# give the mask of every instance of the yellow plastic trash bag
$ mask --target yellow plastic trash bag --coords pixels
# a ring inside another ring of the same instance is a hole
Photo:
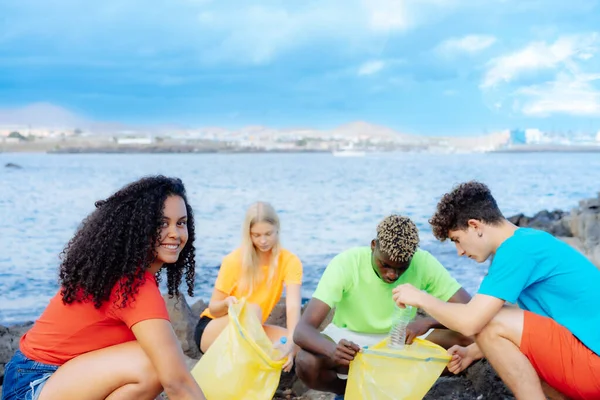
[[[275,361],[277,351],[262,328],[262,324],[254,313],[246,307],[244,299],[238,303],[231,306],[228,311],[229,319],[228,325],[194,367],[191,372],[208,400],[271,400],[278,386],[282,369],[286,359]]]
[[[362,350],[355,357],[350,366],[345,396],[345,400],[421,400],[434,384],[451,358],[443,348],[426,340],[416,339],[411,346],[405,346],[402,350],[392,349],[387,347],[388,338],[378,344]]]

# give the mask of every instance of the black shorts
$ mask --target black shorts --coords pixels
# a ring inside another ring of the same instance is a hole
[[[203,354],[200,348],[201,339],[204,331],[206,327],[212,320],[213,319],[207,316],[202,316],[199,320],[196,326],[194,333],[194,340],[198,348],[202,354]]]

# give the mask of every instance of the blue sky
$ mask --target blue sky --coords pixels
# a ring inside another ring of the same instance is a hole
[[[132,123],[174,123],[192,126],[220,126],[233,128],[248,125],[328,128],[358,120],[389,126],[403,133],[469,135],[516,127],[534,127],[545,129],[597,131],[600,127],[600,0],[305,0],[301,1],[155,0],[105,0],[96,3],[77,0],[1,0],[0,5],[0,112],[43,101],[65,108],[92,120]]]

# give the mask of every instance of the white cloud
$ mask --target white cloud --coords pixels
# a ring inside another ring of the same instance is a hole
[[[380,72],[384,69],[389,69],[397,66],[406,64],[406,60],[399,58],[389,58],[385,59],[380,59],[370,60],[365,62],[359,66],[356,72],[357,76],[365,76],[374,75]]]
[[[368,26],[372,31],[384,33],[398,31],[404,31],[415,27],[436,19],[443,15],[445,11],[452,10],[458,7],[467,5],[465,1],[459,0],[360,0],[363,9],[361,12],[367,18]],[[347,9],[352,6],[353,0],[347,0],[339,5]]]
[[[451,10],[459,4],[456,0],[332,0],[325,2],[308,0],[298,3],[283,3],[276,5],[262,1],[247,2],[230,7],[220,7],[218,2],[212,2],[216,6],[209,9],[204,8],[197,16],[204,29],[217,34],[218,42],[209,49],[204,48],[203,54],[214,53],[213,59],[238,61],[245,60],[257,64],[267,63],[281,54],[317,41],[321,47],[329,45],[345,51],[359,51],[372,54],[380,53],[395,34],[406,31],[422,24],[446,10]]]
[[[314,33],[315,26],[327,22],[322,19],[323,15],[293,14],[284,9],[268,8],[261,6],[251,6],[242,11],[231,13],[228,17],[220,13],[214,12],[207,16],[207,12],[203,12],[200,16],[204,23],[204,28],[211,30],[220,40],[215,46],[207,51],[205,57],[211,58],[215,61],[221,61],[233,59],[242,63],[261,64],[268,62],[277,54],[291,47],[303,43],[300,37],[295,43],[293,38],[298,36],[298,33],[302,27],[306,30],[308,36]]]
[[[214,39],[202,50],[201,58],[216,62],[231,61],[243,64],[265,64],[283,53],[316,41],[327,43],[344,39],[349,47],[359,41],[369,37],[365,32],[366,23],[364,13],[358,12],[356,6],[343,6],[340,0],[336,0],[318,6],[305,3],[295,9],[289,7],[247,3],[230,7],[216,7],[210,10],[204,10],[198,14],[198,20],[202,30]]]
[[[562,36],[552,43],[542,42],[534,42],[515,52],[496,58],[490,62],[481,84],[485,96],[500,97],[500,102],[512,104],[512,109],[527,116],[544,117],[556,114],[563,114],[577,116],[600,116],[600,75],[597,70],[599,66],[594,57],[600,49],[600,35],[596,32],[583,35]],[[536,83],[518,87],[514,86],[525,73],[529,82],[538,76],[547,78]],[[553,79],[547,80],[548,74],[552,74]],[[544,71],[544,75],[539,75],[539,71]]]
[[[372,61],[366,62],[359,67],[358,74],[360,76],[371,75],[376,73],[380,71],[384,68],[385,64],[383,61],[379,60],[376,60]]]
[[[408,27],[410,21],[409,19],[406,1],[398,0],[362,0],[362,6],[366,9],[369,26],[376,31],[383,31],[385,32],[404,29]]]
[[[322,53],[332,52],[369,57],[379,57],[396,35],[438,19],[446,13],[464,5],[458,0],[329,0],[325,2],[314,0],[298,2],[251,0],[241,2],[229,0],[155,0],[150,8],[143,0],[105,0],[93,8],[74,0],[57,0],[51,3],[34,0],[10,0],[9,4],[14,3],[14,9],[0,33],[0,43],[16,43],[20,40],[38,44],[59,60],[69,53],[96,55],[121,57],[144,47],[153,47],[156,56],[164,54],[185,54],[185,65],[200,63],[227,64],[266,64],[279,57],[301,49],[311,50],[317,46]]]
[[[459,38],[451,38],[444,41],[437,46],[436,51],[445,55],[452,55],[458,53],[476,53],[484,50],[493,45],[497,40],[494,36],[488,35],[469,35]]]
[[[502,56],[492,60],[481,84],[481,88],[490,88],[502,83],[510,82],[522,73],[547,69],[553,69],[573,62],[572,60],[577,56],[590,59],[589,55],[596,52],[599,40],[599,36],[596,32],[588,35],[572,36],[565,36],[558,39],[553,43],[549,44],[545,42],[535,42],[531,43],[524,48],[513,53]]]
[[[577,74],[560,73],[554,81],[539,85],[535,85],[519,89],[516,94],[523,98],[523,103],[520,107],[522,113],[526,115],[543,117],[552,114],[567,114],[579,116],[600,116],[600,89],[593,84],[600,80],[600,74]]]

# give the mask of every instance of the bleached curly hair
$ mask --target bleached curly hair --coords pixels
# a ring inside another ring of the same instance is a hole
[[[380,222],[377,227],[377,244],[380,251],[384,253],[394,262],[409,262],[412,258],[418,247],[419,243],[419,234],[416,225],[407,217],[394,214],[387,217]]]

